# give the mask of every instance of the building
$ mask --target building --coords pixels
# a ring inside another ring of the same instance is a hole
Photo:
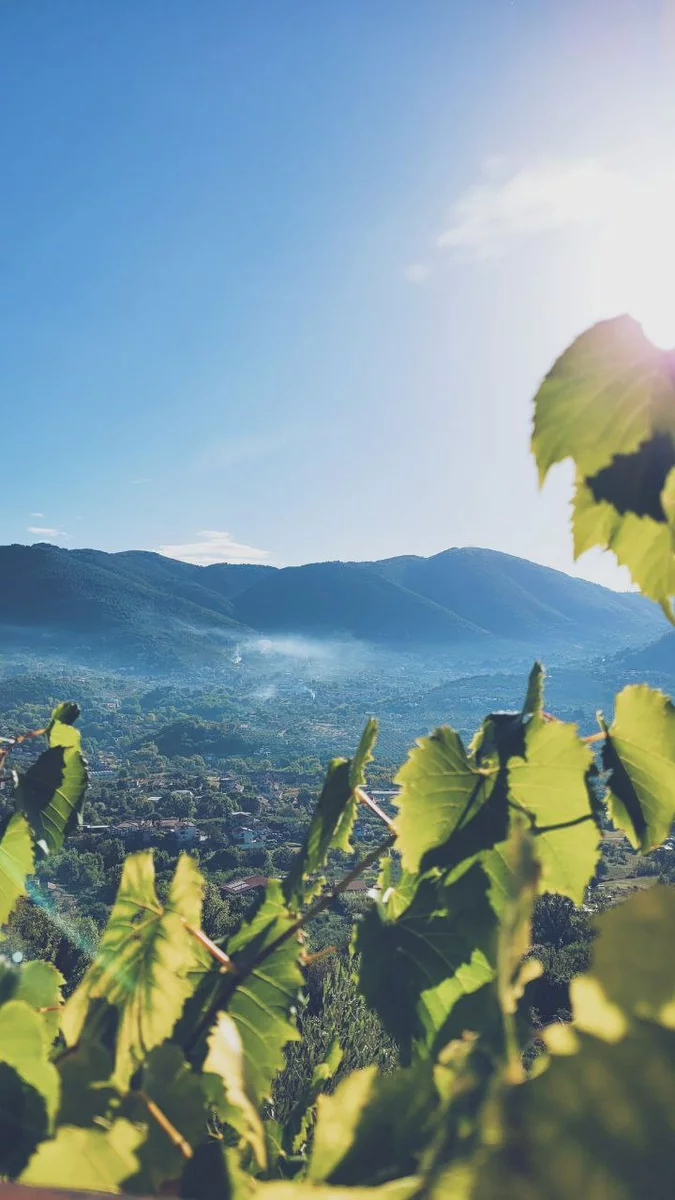
[[[222,894],[235,896],[260,888],[266,888],[268,881],[267,877],[259,875],[254,875],[231,881],[221,886]]]
[[[235,845],[245,847],[260,847],[265,845],[265,836],[263,831],[252,828],[249,826],[238,826],[231,830],[231,838]]]

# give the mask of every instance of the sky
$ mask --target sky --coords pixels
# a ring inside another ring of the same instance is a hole
[[[3,401],[0,541],[157,550],[194,562],[255,561],[279,564],[434,553],[455,545],[487,545],[618,587],[626,582],[608,555],[592,554],[573,564],[569,528],[570,471],[563,464],[540,493],[529,449],[532,395],[557,355],[591,322],[629,310],[660,340],[675,342],[675,69],[675,12],[672,0],[344,0],[198,0],[98,0],[5,0],[0,7],[0,324]]]

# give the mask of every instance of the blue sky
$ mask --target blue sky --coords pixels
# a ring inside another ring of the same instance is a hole
[[[7,0],[0,10],[0,153],[4,167],[0,240],[3,401],[2,542],[48,540],[67,546],[157,549],[202,562],[223,558],[292,563],[327,558],[372,558],[469,544],[491,546],[615,584],[622,577],[599,555],[573,567],[567,517],[569,474],[563,466],[540,495],[528,451],[531,395],[556,354],[591,321],[647,302],[661,319],[672,304],[661,277],[673,245],[662,245],[675,196],[675,26],[671,6],[658,0],[347,0],[332,4],[306,0],[140,0],[132,5],[103,0]]]

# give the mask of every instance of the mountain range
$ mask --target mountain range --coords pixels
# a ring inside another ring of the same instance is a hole
[[[324,562],[295,567],[223,564],[196,566],[142,550],[113,553],[86,549],[70,550],[43,544],[0,546],[0,645],[1,649],[24,648],[38,654],[68,654],[83,660],[112,661],[145,667],[213,662],[214,648],[256,634],[297,634],[313,637],[343,637],[397,648],[439,648],[489,655],[497,644],[507,643],[542,652],[554,645],[598,649],[644,646],[664,631],[660,610],[634,593],[618,593],[520,558],[483,548],[452,548],[431,557],[404,556],[372,562]]]

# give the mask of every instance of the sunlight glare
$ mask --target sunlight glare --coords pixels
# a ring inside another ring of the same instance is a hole
[[[605,229],[596,265],[596,296],[607,313],[627,312],[640,322],[646,335],[653,344],[662,349],[675,348],[675,173],[647,182],[627,185],[622,197]]]

